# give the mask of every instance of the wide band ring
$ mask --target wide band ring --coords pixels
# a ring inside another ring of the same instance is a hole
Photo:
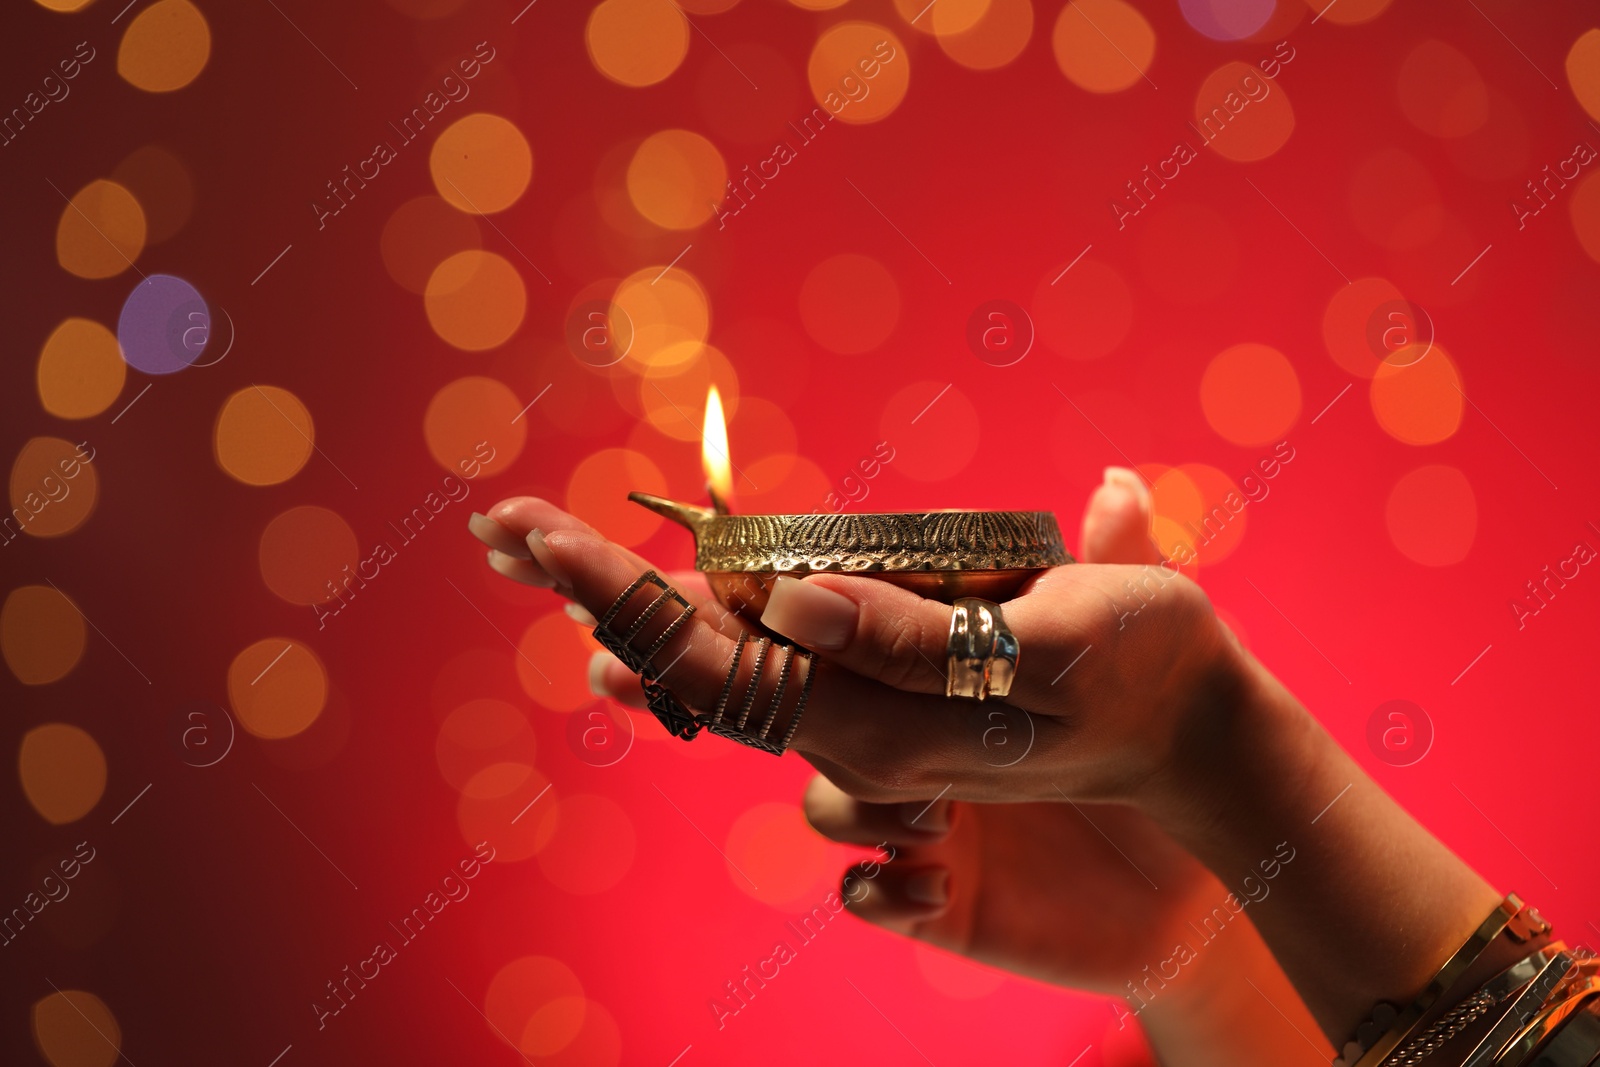
[[[688,623],[696,608],[654,571],[646,571],[621,592],[593,629],[594,636],[603,646],[640,677],[648,708],[673,736],[692,741],[703,729],[775,755],[782,755],[795,734],[811,692],[816,666],[812,653],[803,648],[742,632],[732,658],[730,669],[714,712],[708,715],[689,708],[661,681],[676,660],[660,668],[653,661]],[[751,656],[743,656],[747,643],[755,647]],[[765,668],[776,662],[776,678]],[[758,708],[758,700],[764,693],[768,699]],[[648,599],[634,600],[644,590]]]
[[[618,596],[609,610],[597,622],[592,634],[603,646],[641,678],[649,709],[673,736],[691,741],[701,729],[694,716],[658,679],[658,669],[653,662],[674,636],[686,626],[697,609],[652,569],[643,573]],[[649,599],[624,628],[619,618],[637,593],[648,588],[660,591]],[[662,611],[674,607],[679,613],[661,625]],[[658,621],[658,630],[648,639],[644,636],[653,619]],[[634,641],[647,642],[644,648],[637,647]]]
[[[1009,692],[1013,683],[1020,653],[1019,642],[1005,622],[999,605],[979,598],[959,598],[954,603],[947,649],[947,697],[983,700],[991,697],[1004,698]]]

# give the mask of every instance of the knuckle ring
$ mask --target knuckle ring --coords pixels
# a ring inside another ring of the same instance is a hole
[[[954,603],[947,649],[947,697],[982,701],[990,697],[1002,698],[1008,695],[1013,683],[1021,648],[1016,637],[1005,622],[999,605],[979,598],[959,598]]]
[[[593,629],[593,636],[613,655],[640,677],[649,709],[673,736],[692,741],[701,728],[694,716],[673,693],[658,681],[658,673],[653,661],[672,638],[686,625],[696,609],[652,569],[642,574],[621,593]],[[633,645],[650,623],[669,604],[676,604],[682,611],[667,624],[643,651]],[[616,628],[619,618],[636,594],[647,586],[657,587],[661,591],[620,631]]]
[[[731,721],[727,718],[733,694],[739,682],[744,648],[751,639],[750,633],[742,631],[738,639],[727,676],[714,712],[698,721],[710,732],[776,755],[782,755],[795,733],[808,700],[815,675],[814,657],[808,650],[792,644],[775,645],[781,649],[782,658],[775,685],[757,729],[752,726],[751,719],[764,679],[764,672],[775,644],[769,637],[757,638],[743,699],[739,705],[737,718]],[[785,697],[790,691],[797,657],[800,661],[804,676],[781,736],[774,737],[774,729],[783,710]]]
[[[733,654],[729,672],[712,715],[691,711],[660,679],[673,664],[658,669],[653,661],[688,623],[696,608],[652,569],[630,583],[592,629],[596,640],[640,677],[649,709],[673,736],[692,741],[703,730],[782,756],[797,729],[816,675],[813,653],[796,645],[775,643],[770,637],[758,638],[753,656],[744,657],[744,648],[752,639],[750,633],[742,630]],[[773,691],[760,712],[756,707],[775,644],[782,652]],[[637,594],[648,586],[660,590],[623,624],[622,617]],[[793,692],[797,658],[804,676],[778,734],[786,697]],[[749,662],[742,692],[735,703],[735,693],[745,661]],[[662,626],[658,625],[671,604],[680,610]],[[643,637],[654,620],[660,628],[651,639]],[[637,646],[648,639],[645,649]]]

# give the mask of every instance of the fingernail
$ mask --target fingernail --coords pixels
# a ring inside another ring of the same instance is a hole
[[[472,513],[468,522],[469,531],[477,538],[489,547],[516,558],[525,559],[529,558],[528,546],[512,532],[496,521],[480,513]]]
[[[900,812],[903,823],[909,828],[930,833],[942,833],[950,829],[950,801],[939,800],[930,804],[925,802],[909,802],[900,804]]]
[[[576,603],[568,603],[564,605],[564,610],[573,620],[582,625],[592,627],[598,625],[598,620],[585,608],[581,605]]]
[[[912,901],[934,907],[944,907],[948,902],[948,887],[949,873],[948,869],[941,868],[937,870],[915,874],[907,878],[905,885],[905,894]]]
[[[833,591],[791,577],[783,576],[777,579],[760,619],[761,624],[810,649],[826,651],[844,649],[855,629],[860,608],[855,602]]]
[[[1132,469],[1113,466],[1109,466],[1104,469],[1104,484],[1110,486],[1120,486],[1131,492],[1139,502],[1142,507],[1148,509],[1150,504],[1150,492],[1142,477]]]
[[[533,559],[560,585],[570,589],[572,585],[570,577],[566,570],[557,559],[547,544],[543,532],[535,528],[528,535],[526,541],[527,547],[531,552]]]
[[[596,651],[591,656],[588,667],[588,684],[591,692],[598,697],[608,697],[612,695],[605,685],[605,676],[609,663],[614,661],[609,651]]]
[[[553,588],[555,581],[531,560],[514,557],[497,549],[490,549],[487,554],[487,560],[490,567],[503,576],[514,581],[539,588]]]

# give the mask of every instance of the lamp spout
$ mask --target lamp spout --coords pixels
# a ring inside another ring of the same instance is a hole
[[[700,506],[677,502],[642,492],[630,492],[628,499],[686,528],[697,537],[705,527],[717,514],[713,509]]]

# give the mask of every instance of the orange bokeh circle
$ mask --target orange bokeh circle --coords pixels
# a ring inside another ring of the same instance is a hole
[[[280,739],[300,734],[315,722],[326,706],[329,682],[326,670],[317,654],[302,642],[287,638],[272,637],[257,641],[239,652],[228,668],[227,683],[232,709],[241,727],[250,734],[266,739]]]
[[[547,710],[564,713],[574,711],[596,699],[587,684],[587,665],[593,652],[601,649],[599,643],[562,611],[553,611],[538,618],[525,629],[518,641],[514,668],[523,691],[538,704]]]
[[[724,197],[728,174],[722,155],[712,143],[702,135],[684,129],[667,129],[645,138],[635,151],[627,169],[626,183],[630,199],[637,211],[656,225],[671,230],[692,230],[708,221],[716,212]]]
[[[1322,324],[1323,341],[1330,355],[1341,368],[1362,378],[1372,378],[1386,353],[1385,347],[1373,345],[1374,317],[1380,322],[1378,333],[1380,340],[1391,327],[1410,325],[1389,319],[1389,311],[1397,311],[1403,315],[1405,298],[1397,286],[1385,278],[1367,277],[1357,279],[1334,292],[1324,312]],[[1396,340],[1413,340],[1409,334]]]
[[[98,479],[92,462],[93,450],[55,437],[33,437],[24,444],[12,466],[9,487],[11,510],[9,519],[24,532],[36,537],[53,538],[73,532],[90,517],[98,500]]]
[[[1052,35],[1052,48],[1058,67],[1071,82],[1090,92],[1103,94],[1124,91],[1146,78],[1155,54],[1156,35],[1147,20],[1132,6],[1119,0],[1076,0],[1063,7],[1056,20]]]
[[[515,1046],[525,1056],[547,1057],[564,1049],[578,1036],[583,1022],[582,1014],[565,1010],[573,1001],[584,1002],[583,986],[570,967],[553,957],[524,956],[505,965],[492,978],[484,995],[483,1013],[492,1029]],[[543,1026],[534,1025],[543,1013]]]
[[[482,215],[493,214],[509,208],[521,197],[531,181],[534,164],[532,150],[520,129],[507,118],[487,112],[475,112],[456,120],[439,135],[430,152],[430,173],[440,197],[460,211]]]
[[[348,591],[347,581],[357,590],[362,583],[361,569],[375,564],[361,560],[355,533],[344,519],[331,510],[316,505],[302,505],[283,511],[266,525],[260,538],[258,556],[262,579],[272,592],[292,604],[305,605],[320,604]]]
[[[308,409],[293,393],[278,387],[257,385],[240,390],[229,397],[219,411],[213,434],[213,449],[216,462],[228,474],[244,484],[259,486],[279,484],[293,477],[305,464],[313,452],[315,436],[314,422]]]
[[[821,896],[822,884],[833,879],[826,842],[808,825],[801,809],[794,804],[772,802],[755,804],[737,817],[729,828],[724,849],[730,881],[743,892],[774,906],[790,906],[806,902],[813,895]]]
[[[145,214],[136,197],[123,185],[109,180],[95,180],[76,192],[62,211],[56,231],[55,245],[58,262],[69,273],[85,279],[111,278],[132,267],[145,248],[148,232]]]
[[[1032,0],[987,0],[986,9],[971,28],[955,33],[939,33],[937,37],[940,48],[955,62],[971,70],[993,70],[1007,65],[1022,53],[1033,33],[1035,18]]]
[[[1385,510],[1386,525],[1392,542],[1404,556],[1425,566],[1442,567],[1462,562],[1470,552],[1477,528],[1477,501],[1470,482],[1458,468],[1444,465],[1430,465],[1416,468],[1399,479],[1390,491]]]
[[[676,6],[655,0],[604,0],[590,12],[585,32],[585,39],[589,55],[597,70],[610,80],[629,87],[641,87],[661,82],[679,67],[687,53],[691,31],[686,19]]]
[[[1600,120],[1600,28],[1592,28],[1587,30],[1575,40],[1565,59],[1565,68],[1575,98],[1592,119]]]
[[[1459,373],[1444,349],[1436,344],[1420,359],[1406,349],[1379,365],[1370,386],[1370,402],[1380,427],[1391,436],[1404,443],[1418,446],[1435,444],[1452,436],[1461,424],[1465,400]]]
[[[51,334],[42,348],[37,367],[36,380],[41,402],[46,411],[61,418],[74,419],[90,418],[105,411],[120,394],[126,380],[126,367],[117,338],[105,326],[88,319],[74,317],[64,320]]]
[[[501,381],[481,376],[467,376],[443,385],[431,398],[423,418],[423,433],[431,457],[450,474],[466,478],[489,477],[502,473],[513,465],[524,449],[530,412],[524,412],[526,403]]]
[[[639,544],[654,533],[664,520],[659,516],[625,499],[630,491],[637,491],[660,495],[666,491],[665,479],[659,468],[648,456],[628,449],[606,448],[591,454],[579,463],[569,479],[565,496],[568,511],[592,525],[611,541],[627,546]]]
[[[439,337],[452,346],[466,351],[480,351],[498,347],[511,337],[521,325],[526,311],[527,295],[521,276],[509,261],[496,253],[479,250],[466,250],[452,255],[439,264],[430,275],[425,292],[425,307],[430,323]]]
[[[900,39],[886,27],[872,22],[848,21],[829,26],[818,38],[808,59],[807,76],[814,99],[835,118],[851,124],[866,124],[887,118],[903,101],[909,88],[911,57]]]
[[[1281,439],[1300,414],[1302,398],[1298,377],[1290,361],[1274,347],[1256,343],[1244,343],[1227,348],[1211,360],[1201,380],[1199,400],[1208,422],[1217,433],[1234,444],[1252,446],[1267,444]]]
[[[63,723],[48,723],[29,730],[23,735],[17,759],[22,791],[38,814],[51,824],[60,825],[76,821],[91,812],[103,795],[107,780],[107,766],[104,753],[91,735],[79,727]]]
[[[1295,126],[1294,112],[1286,92],[1277,80],[1265,78],[1258,68],[1242,61],[1232,61],[1216,69],[1202,83],[1196,95],[1194,110],[1194,126],[1209,147],[1223,157],[1236,162],[1251,162],[1270,157],[1286,144]]]
[[[55,991],[35,1002],[31,1015],[33,1036],[40,1053],[52,1067],[110,1067],[119,1060],[123,1036],[115,1016],[101,998],[82,990],[70,989]]]
[[[171,92],[188,86],[203,70],[211,54],[211,32],[204,14],[189,0],[159,0],[138,13],[128,24],[118,50],[117,72],[133,86],[151,93]]]
[[[81,659],[86,646],[87,628],[84,617],[69,598],[52,586],[26,585],[10,590],[0,608],[0,652],[14,675],[25,685],[49,684],[67,675]]]

